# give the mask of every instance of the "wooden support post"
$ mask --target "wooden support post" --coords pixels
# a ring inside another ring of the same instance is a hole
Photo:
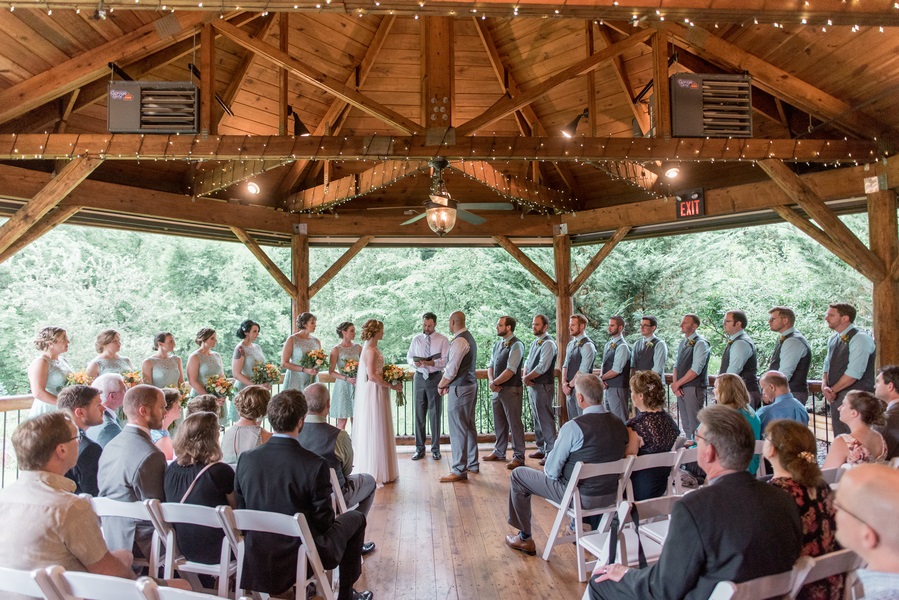
[[[13,215],[0,229],[0,255],[7,250],[75,188],[95,169],[104,161],[100,158],[84,156],[73,159],[39,192],[26,204]]]
[[[296,290],[291,281],[257,243],[249,235],[244,229],[232,225],[230,229],[239,240],[244,244],[288,295],[293,298],[296,294]]]
[[[422,64],[424,68],[422,84],[422,122],[426,128],[447,128],[453,125],[454,84],[453,17],[424,17],[422,27]]]
[[[356,242],[310,286],[308,295],[310,299],[317,293],[352,260],[354,256],[370,243],[374,236],[363,236]]]
[[[528,271],[554,294],[556,294],[558,289],[557,282],[552,279],[546,272],[535,263],[506,236],[493,236],[494,241],[503,248],[510,254]]]
[[[214,117],[215,93],[215,33],[211,24],[207,23],[201,26],[200,39],[200,69],[201,73],[200,92],[200,130],[202,136],[217,135],[217,121]]]
[[[287,69],[279,66],[279,135],[288,135],[288,116],[287,111],[289,103],[288,100],[288,81],[289,73]],[[289,12],[282,12],[279,16],[279,44],[280,50],[286,54],[289,54]]]
[[[653,90],[653,101],[655,132],[655,137],[667,140],[671,138],[670,93],[668,71],[668,36],[666,31],[661,30],[652,39],[652,69],[654,85]]]
[[[553,249],[556,280],[558,284],[556,296],[556,339],[558,347],[557,365],[560,370],[565,360],[565,353],[570,337],[568,327],[570,318],[573,312],[572,296],[569,292],[571,275],[571,241],[567,231],[567,226],[563,225],[554,227]],[[560,380],[557,386],[557,400],[560,407],[560,425],[568,420],[566,396],[562,393]]]
[[[296,232],[291,236],[292,260],[292,281],[296,292],[292,304],[292,313],[291,332],[293,332],[297,316],[303,312],[309,311],[310,304],[309,287],[309,249],[307,224],[296,224]]]
[[[899,364],[899,336],[895,336],[895,329],[899,319],[899,283],[888,272],[882,279],[873,281],[873,331],[876,342],[878,366],[882,366]],[[895,190],[883,189],[867,195],[868,201],[869,239],[871,250],[887,265],[894,264],[899,256],[899,239],[897,231],[897,203]]]
[[[0,253],[0,265],[4,262],[33,242],[38,239],[58,225],[64,222],[80,210],[81,206],[65,206],[56,208],[39,220],[10,245],[4,252]]]
[[[627,234],[632,228],[628,226],[624,226],[617,229],[613,235],[603,246],[571,283],[568,287],[568,292],[569,296],[575,295],[585,282],[617,245]]]

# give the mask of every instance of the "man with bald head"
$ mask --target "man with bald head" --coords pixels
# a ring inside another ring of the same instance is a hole
[[[161,429],[165,410],[165,399],[161,389],[148,385],[136,385],[127,391],[124,398],[124,411],[128,422],[121,433],[108,443],[100,458],[98,482],[100,496],[123,502],[132,502],[153,499],[164,501],[165,497],[163,481],[166,464],[165,456],[151,441],[150,429]],[[147,522],[121,518],[103,518],[104,536],[110,549],[122,549],[134,551],[135,556],[149,557],[153,526]]]
[[[764,405],[756,412],[761,424],[762,432],[768,423],[777,419],[791,419],[808,426],[809,416],[804,404],[797,399],[792,393],[789,386],[789,381],[785,374],[778,371],[768,371],[761,377],[759,382]]]
[[[469,472],[479,472],[475,411],[477,396],[476,364],[477,360],[477,346],[475,340],[466,328],[465,314],[459,310],[450,315],[449,330],[454,336],[450,344],[447,361],[442,378],[438,385],[438,390],[441,395],[448,394],[447,407],[452,458],[451,473],[440,478],[440,482],[455,482],[467,480]]]
[[[869,600],[883,600],[896,598],[899,587],[899,471],[884,465],[863,464],[845,472],[840,481],[835,500],[837,532],[835,537],[843,547],[853,550],[867,563],[867,568],[857,571],[864,587],[864,599]]]
[[[118,419],[117,411],[122,406],[127,388],[121,375],[116,373],[106,373],[93,380],[92,386],[100,391],[101,404],[104,409],[103,420],[102,424],[89,427],[85,433],[87,437],[98,444],[103,448],[115,437],[123,431]]]

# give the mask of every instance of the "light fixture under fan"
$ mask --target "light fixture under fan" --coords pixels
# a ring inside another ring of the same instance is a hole
[[[400,225],[407,225],[426,218],[429,226],[437,235],[441,237],[453,229],[457,218],[474,225],[481,225],[487,220],[465,209],[482,210],[510,210],[515,207],[510,203],[459,203],[453,199],[447,190],[442,175],[443,170],[448,166],[448,162],[445,158],[439,157],[429,162],[434,171],[429,193],[429,200],[424,203],[425,212],[405,221]]]

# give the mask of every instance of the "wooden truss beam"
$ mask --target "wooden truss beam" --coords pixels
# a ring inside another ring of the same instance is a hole
[[[210,170],[198,172],[190,191],[196,196],[208,195],[218,190],[227,188],[232,185],[283,165],[290,161],[278,160],[252,160],[248,161],[232,160],[215,166]]]
[[[825,232],[795,210],[786,206],[776,206],[771,208],[785,221],[789,223],[810,237],[845,263],[864,275],[866,274],[865,268],[848,249],[837,242]]]
[[[403,161],[393,160],[378,164],[368,170],[308,189],[299,191],[288,198],[287,205],[293,211],[302,211],[314,209],[324,209],[366,194],[429,168],[428,163],[423,161]]]
[[[576,199],[561,191],[539,185],[529,180],[505,175],[486,161],[462,161],[450,163],[449,168],[462,173],[467,177],[476,180],[497,192],[511,201],[535,208],[550,209],[554,211],[571,211],[576,209],[577,205]]]
[[[309,287],[309,299],[313,297],[343,269],[352,259],[357,254],[372,241],[373,236],[362,236],[349,248],[313,283]]]
[[[296,289],[291,281],[258,244],[244,229],[232,225],[230,228],[234,234],[250,251],[275,280],[290,297],[296,298]]]
[[[275,47],[253,38],[241,30],[223,21],[213,22],[213,26],[232,41],[243,47],[256,53],[277,65],[288,70],[300,79],[341,99],[368,114],[407,134],[425,132],[422,127],[393,110],[376,102],[347,85],[313,69],[304,63]]]
[[[875,161],[882,156],[876,142],[862,140],[674,138],[667,140],[649,138],[637,139],[614,137],[569,139],[562,137],[505,137],[475,136],[457,139],[455,145],[429,146],[426,136],[337,136],[315,137],[222,135],[204,139],[200,136],[176,135],[96,134],[14,134],[0,138],[0,160],[37,160],[68,159],[84,154],[101,156],[109,160],[173,159],[196,160],[291,160],[304,157],[317,160],[430,160],[437,154],[450,160],[550,160],[568,162],[603,160],[755,161],[772,158],[788,161],[845,163]]]
[[[633,161],[601,161],[597,162],[589,161],[584,161],[602,171],[614,179],[620,179],[636,187],[640,187],[653,194],[658,195],[654,190],[655,183],[658,179],[658,175],[651,170],[646,168],[638,163]]]
[[[607,257],[622,239],[628,234],[631,229],[628,225],[618,228],[613,235],[591,259],[584,268],[568,286],[568,296],[574,296],[587,280]]]
[[[554,295],[558,295],[558,287],[555,280],[551,277],[510,240],[508,237],[500,235],[494,235],[493,240],[510,254],[528,271]]]
[[[81,207],[77,206],[68,206],[64,207],[58,207],[52,210],[36,222],[20,236],[4,251],[0,255],[0,265],[12,256],[32,243],[57,226],[62,223],[79,211]]]

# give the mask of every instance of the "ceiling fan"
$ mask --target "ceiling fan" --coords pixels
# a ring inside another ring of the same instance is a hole
[[[438,157],[430,161],[433,172],[429,193],[429,200],[424,202],[425,212],[405,221],[400,225],[408,225],[427,217],[429,227],[439,236],[443,236],[454,227],[457,217],[474,225],[479,225],[485,223],[486,219],[467,210],[513,210],[515,205],[505,202],[459,203],[452,199],[446,188],[442,175],[443,170],[448,166],[448,161],[444,158]]]

